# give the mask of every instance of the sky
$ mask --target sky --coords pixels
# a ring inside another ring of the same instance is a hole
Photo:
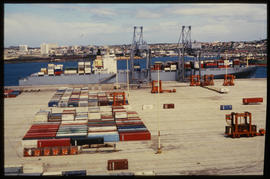
[[[70,45],[112,45],[131,44],[133,36],[134,26],[143,26],[143,38],[148,44],[159,43],[177,43],[181,32],[182,26],[191,26],[191,37],[192,41],[207,42],[220,41],[224,42],[229,41],[247,41],[258,40],[267,38],[267,4],[211,4],[207,3],[201,4],[194,3],[176,4],[110,4],[85,4],[67,3],[57,4],[53,3],[49,4],[10,4],[6,3],[4,6],[4,47],[22,45],[27,45],[30,47],[38,47],[43,43],[56,43],[60,46]]]

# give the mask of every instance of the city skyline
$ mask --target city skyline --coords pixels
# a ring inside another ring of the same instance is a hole
[[[267,25],[267,8],[266,4],[188,4],[4,4],[4,47],[26,44],[30,47],[38,47],[43,43],[56,43],[60,46],[67,45],[113,45],[130,44],[132,40],[134,26],[143,26],[143,31],[144,39],[148,44],[159,43],[177,43],[181,30],[181,25],[192,26],[191,34],[192,40],[204,42],[223,41],[248,41],[266,39]]]

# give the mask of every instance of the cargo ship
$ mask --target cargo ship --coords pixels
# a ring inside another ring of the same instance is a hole
[[[220,60],[203,60],[199,62],[200,61],[187,61],[184,63],[185,77],[187,78],[191,75],[202,75],[200,76],[213,74],[215,79],[219,79],[224,78],[225,73],[226,74],[231,75],[235,75],[237,79],[238,78],[248,78],[253,76],[256,70],[256,66],[249,66],[247,62],[246,66],[245,64],[240,64],[240,60],[239,59],[229,60],[224,60],[218,59]],[[166,76],[171,76],[171,80],[173,80],[174,76],[178,70],[178,62],[174,61],[161,62],[159,61],[160,62],[155,62],[154,66],[151,67],[152,73],[157,71],[160,70],[160,78],[164,80],[163,76],[164,72],[169,72],[172,74]]]
[[[159,79],[163,81],[175,81],[179,80],[179,66],[177,61],[167,61],[165,62],[157,61],[152,65],[150,69],[142,69],[140,65],[134,63],[134,71],[131,79],[130,70],[123,70],[117,69],[117,57],[113,54],[108,54],[101,56],[96,56],[95,61],[90,61],[78,62],[78,66],[74,67],[63,67],[63,65],[48,64],[48,68],[41,68],[40,72],[35,73],[25,78],[19,80],[19,85],[22,86],[43,85],[66,84],[87,84],[118,83],[126,83],[129,76],[129,82],[136,83],[148,82],[152,80],[157,80],[159,75]],[[240,64],[240,59],[228,60],[223,60],[201,60],[200,62],[197,60],[192,60],[184,62],[184,75],[187,80],[192,75],[208,75],[213,74],[215,79],[224,78],[224,74],[231,74],[236,76],[236,78],[247,78],[252,77],[256,70],[256,66],[251,66]]]

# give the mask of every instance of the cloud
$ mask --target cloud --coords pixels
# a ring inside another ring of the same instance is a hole
[[[67,22],[58,22],[53,19],[43,17],[33,16],[25,14],[13,14],[5,17],[4,24],[4,30],[5,42],[9,42],[14,39],[13,36],[17,36],[24,37],[24,39],[35,41],[36,45],[40,44],[44,42],[52,41],[62,43],[64,43],[81,40],[81,34],[85,34],[83,35],[90,40],[94,36],[98,36],[99,38],[103,38],[102,35],[107,34],[122,33],[121,28],[116,25],[106,23],[92,22],[93,21],[87,22],[75,22],[71,23]],[[19,44],[26,42],[20,42],[19,39],[15,42]]]
[[[5,6],[4,23],[4,43],[11,45],[25,44],[38,46],[44,42],[56,42],[60,44],[94,44],[99,45],[100,43],[109,44],[127,44],[131,43],[133,34],[133,27],[136,25],[144,27],[144,39],[149,43],[169,42],[176,43],[178,40],[182,25],[192,25],[192,40],[203,41],[214,41],[218,40],[229,41],[236,39],[246,40],[266,37],[267,15],[266,5],[261,4],[257,5],[243,4],[159,4],[141,4],[137,5],[119,4],[37,4],[19,6],[11,5]]]
[[[196,16],[201,18],[204,17],[209,17],[214,18],[218,17],[231,18],[245,18],[243,19],[251,18],[254,20],[266,20],[266,6],[262,5],[240,4],[197,4],[195,5],[185,5],[173,6],[165,9],[165,12],[168,14],[180,15],[189,16]]]
[[[157,13],[149,10],[147,9],[140,9],[136,10],[136,12],[135,17],[138,18],[145,18],[149,19],[154,18],[160,18],[162,16],[161,13]]]

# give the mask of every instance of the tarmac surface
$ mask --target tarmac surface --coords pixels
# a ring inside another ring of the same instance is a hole
[[[266,129],[267,79],[235,79],[235,86],[222,86],[223,80],[214,80],[216,87],[222,87],[230,90],[227,94],[218,93],[214,91],[199,87],[190,87],[188,83],[166,82],[162,84],[163,89],[176,89],[176,93],[172,93],[150,94],[151,88],[130,89],[128,98],[131,110],[137,112],[148,129],[151,133],[151,140],[143,141],[122,141],[116,143],[117,151],[113,151],[112,148],[104,149],[100,149],[97,153],[94,148],[78,155],[38,157],[23,157],[23,149],[21,143],[21,139],[30,127],[36,113],[41,109],[48,109],[48,102],[55,92],[58,87],[62,87],[65,85],[49,87],[27,87],[27,89],[40,89],[40,91],[24,92],[15,98],[4,98],[4,165],[11,165],[22,164],[44,165],[44,171],[51,172],[73,170],[87,170],[87,175],[107,175],[121,173],[134,173],[139,175],[143,172],[158,175],[263,175],[264,159],[265,136],[247,137],[235,138],[235,139],[224,137],[225,127],[227,124],[225,120],[225,115],[235,111],[241,113],[248,111],[252,113],[252,123],[257,125],[257,129],[262,128]],[[129,170],[107,171],[107,160],[113,159],[128,159]],[[242,98],[247,98],[250,97],[263,97],[263,103],[258,105],[242,105]],[[161,154],[156,154],[158,145],[158,127],[160,131]],[[174,103],[175,109],[163,109],[163,104]],[[220,105],[232,105],[233,110],[220,110]],[[153,109],[143,109],[143,105],[153,105]]]

